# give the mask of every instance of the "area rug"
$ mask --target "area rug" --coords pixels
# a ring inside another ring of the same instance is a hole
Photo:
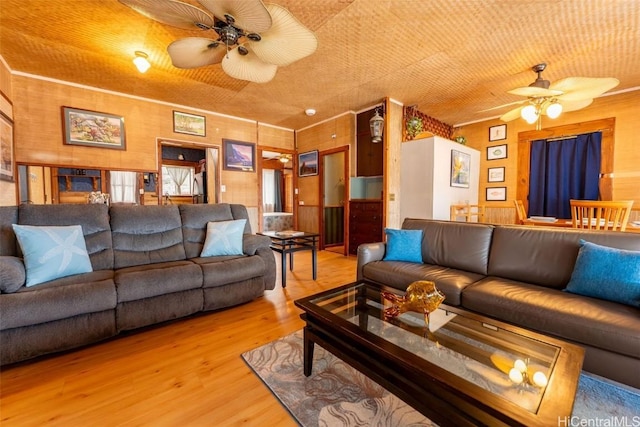
[[[303,339],[302,330],[242,354],[243,358],[299,424],[305,427],[326,426],[387,426],[392,427],[435,426],[435,424],[398,398],[350,366],[319,346],[315,346],[312,376],[308,377],[303,376]],[[634,420],[640,421],[640,390],[624,386],[587,374],[582,373],[571,419],[560,425],[587,425],[579,424],[600,420],[601,424],[588,425],[632,425]]]

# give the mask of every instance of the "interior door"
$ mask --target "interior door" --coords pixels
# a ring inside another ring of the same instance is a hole
[[[347,255],[346,240],[346,235],[347,206],[346,201],[348,197],[348,153],[347,148],[321,154],[320,180],[322,189],[321,224],[321,248]]]

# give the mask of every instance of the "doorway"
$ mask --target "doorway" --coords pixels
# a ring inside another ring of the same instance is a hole
[[[320,249],[347,255],[347,248],[345,235],[347,228],[348,209],[346,201],[349,193],[349,176],[348,147],[342,147],[337,149],[320,153],[320,185],[321,189],[320,230],[321,234],[320,241]]]
[[[258,168],[259,186],[259,216],[261,220],[259,226],[259,231],[278,231],[293,230],[295,226],[294,191],[295,186],[294,161],[294,151],[273,147],[258,147],[259,164]]]

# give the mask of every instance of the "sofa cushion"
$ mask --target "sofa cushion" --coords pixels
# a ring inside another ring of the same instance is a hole
[[[240,219],[238,220],[208,222],[206,236],[201,255],[201,257],[219,256],[234,255],[243,255],[243,233],[246,223],[246,219]]]
[[[100,312],[106,310],[114,310],[116,306],[116,291],[114,283],[112,270],[102,270],[84,274],[71,276],[48,282],[34,287],[23,287],[15,293],[3,295],[0,299],[0,311],[2,315],[2,322],[0,322],[0,329],[7,329],[33,325],[72,317],[84,314]]]
[[[206,236],[207,224],[212,221],[226,221],[234,219],[231,209],[231,205],[223,203],[217,204],[187,204],[179,205],[179,209],[181,218],[185,253],[187,258],[194,258],[200,256]]]
[[[637,358],[640,358],[640,309],[630,306],[583,296],[522,282],[493,277],[489,277],[465,289],[462,295],[462,307],[523,327],[579,343],[587,343],[591,346]]]
[[[422,248],[423,230],[400,230],[385,228],[386,239],[386,252],[383,261],[401,261],[418,263],[422,263]]]
[[[19,206],[19,225],[53,226],[82,225],[86,247],[91,261],[93,271],[113,269],[114,265],[111,229],[109,221],[108,206],[101,204],[90,204],[82,205],[70,204],[47,205],[24,204]]]
[[[183,241],[181,217],[177,206],[173,205],[165,206],[142,206],[114,205],[110,209],[115,268],[119,269],[134,266],[182,260],[186,259]]]
[[[11,293],[15,292],[25,284],[26,273],[23,261],[19,258],[10,256],[0,256],[0,293]]]
[[[564,289],[570,279],[578,253],[580,239],[603,245],[622,249],[635,250],[640,250],[640,241],[637,234],[611,231],[595,231],[536,227],[510,226],[498,226],[494,231],[490,257],[488,275],[495,276],[558,289]]]
[[[437,288],[445,294],[446,298],[445,303],[456,306],[460,305],[460,294],[466,287],[485,277],[483,275],[436,265],[411,263],[395,261],[374,261],[363,266],[363,273],[364,279],[370,280],[402,290],[406,290],[407,286],[411,283],[418,280],[429,280],[435,282]]]
[[[565,290],[572,293],[618,302],[640,308],[640,251],[633,251],[611,248],[580,240],[581,246],[570,281]]]
[[[24,257],[24,262],[26,270],[26,286],[32,286],[63,277],[91,272],[92,268],[86,247],[81,225],[67,226],[42,226],[12,225]]]
[[[422,229],[424,233],[422,252],[422,258],[425,263],[463,270],[479,274],[486,275],[492,236],[494,226],[485,224],[417,219],[406,218],[403,223],[402,229]]]
[[[261,256],[219,256],[217,257],[210,257],[194,258],[191,261],[199,265],[203,273],[203,287],[206,288],[222,286],[241,281],[257,277],[262,278],[266,272],[266,266]]]
[[[118,303],[154,297],[161,295],[198,288],[202,288],[202,272],[199,266],[186,260],[140,265],[116,270],[114,278],[118,295]]]

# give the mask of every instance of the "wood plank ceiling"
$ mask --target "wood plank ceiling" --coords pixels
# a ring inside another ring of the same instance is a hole
[[[296,130],[349,110],[357,111],[380,102],[386,95],[406,105],[417,105],[419,110],[446,123],[453,125],[500,115],[508,110],[480,111],[522,99],[505,91],[531,83],[536,78],[530,67],[542,61],[549,65],[543,76],[552,81],[571,76],[618,78],[621,83],[614,91],[640,87],[640,9],[638,0],[422,0],[273,0],[289,9],[301,22],[315,32],[319,40],[318,50],[311,56],[279,70],[271,83],[257,84],[229,78],[218,65],[189,70],[174,69],[166,51],[167,44],[182,37],[203,36],[197,32],[178,29],[152,21],[115,0],[1,0],[0,5],[0,54],[13,72],[42,76],[255,120]],[[146,51],[153,67],[145,74],[138,73],[131,62],[136,50]],[[318,113],[311,118],[304,115],[305,108],[314,107]],[[204,36],[216,38],[212,31]]]

